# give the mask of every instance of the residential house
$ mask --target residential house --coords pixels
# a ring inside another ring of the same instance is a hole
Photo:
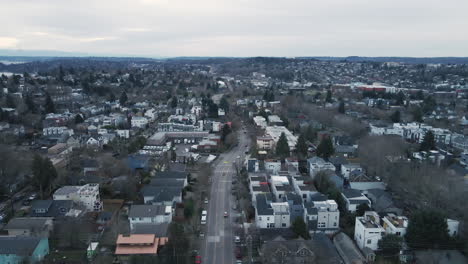
[[[392,213],[389,213],[382,218],[382,226],[385,230],[386,234],[392,234],[397,235],[401,237],[404,237],[406,233],[406,230],[408,226],[408,218],[404,216],[398,216]]]
[[[341,167],[341,174],[342,174],[344,178],[348,179],[351,173],[351,172],[356,171],[363,172],[363,168],[358,164],[355,164],[352,163],[348,164],[343,164]]]
[[[172,220],[172,206],[156,205],[132,205],[129,211],[128,217],[130,224],[130,229],[133,230],[137,224],[148,224],[155,223],[153,224],[164,223],[170,223]]]
[[[101,211],[103,206],[100,199],[99,188],[99,184],[87,184],[82,186],[64,186],[55,191],[53,195],[53,200],[70,200],[84,207],[88,211]]]
[[[69,216],[72,214],[77,213],[73,209],[73,201],[69,200],[35,200],[31,203],[31,207],[29,213],[30,217],[51,217],[55,219],[62,217]]]
[[[262,137],[257,137],[256,142],[257,144],[257,148],[260,150],[269,150],[273,149],[275,143],[274,142],[273,138],[269,136],[260,136]]]
[[[40,237],[49,238],[50,233],[53,229],[53,219],[51,218],[39,217],[41,218],[35,217],[18,217],[10,220],[4,228],[4,230],[8,231],[8,236],[25,236]]]
[[[116,242],[116,246],[115,255],[120,256],[146,255],[156,255],[159,247],[165,245],[168,241],[167,237],[163,237],[159,238],[152,234],[137,234],[125,235],[119,234]]]
[[[134,116],[131,120],[131,127],[134,128],[144,128],[146,127],[148,123],[148,119],[146,117],[142,117]]]
[[[336,168],[335,167],[331,162],[327,162],[321,158],[319,157],[314,157],[307,160],[309,174],[313,180],[318,172],[329,170],[334,171],[335,171]]]
[[[358,206],[362,204],[367,204],[370,209],[371,205],[371,202],[361,191],[353,189],[344,189],[342,193],[341,193],[344,200],[346,204],[346,208],[349,212],[354,213],[357,209]]]
[[[385,234],[385,230],[380,224],[380,216],[376,212],[372,211],[366,211],[363,217],[356,217],[355,226],[355,230],[354,239],[361,250],[368,248],[374,251],[378,249],[378,242]]]
[[[340,257],[334,246],[326,236],[321,234],[316,234],[309,240],[305,240],[301,238],[292,240],[286,240],[280,236],[263,244],[260,251],[260,255],[263,263],[276,264],[274,263],[283,264],[295,264],[299,263],[308,264],[341,264],[342,262]]]
[[[147,185],[142,188],[141,192],[143,197],[143,199],[145,204],[160,205],[172,206],[177,203],[182,203],[182,188],[178,187],[170,187],[166,186],[162,187]]]
[[[337,232],[339,229],[339,225],[340,213],[338,209],[337,203],[333,200],[324,200],[326,201],[316,200],[318,201],[309,202],[305,204],[305,213],[304,217],[308,227],[310,233],[320,233],[318,232],[328,233],[328,234]]]
[[[359,249],[355,244],[351,238],[347,236],[344,232],[340,232],[333,237],[333,243],[342,259],[344,264],[362,264],[367,263],[365,258]]]
[[[18,237],[0,237],[0,263],[10,264],[33,263],[41,263],[45,257],[49,254],[49,247],[48,238],[34,237],[16,236]]]

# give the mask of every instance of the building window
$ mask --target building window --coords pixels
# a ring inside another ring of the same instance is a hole
[[[367,241],[367,244],[371,244],[372,242],[371,238],[370,240],[369,238]]]
[[[282,223],[282,227],[286,227],[286,223]]]
[[[257,218],[261,221],[262,219],[262,217]]]

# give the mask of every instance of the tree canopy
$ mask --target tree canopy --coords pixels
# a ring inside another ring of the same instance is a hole
[[[395,254],[399,252],[401,250],[403,243],[403,238],[397,235],[393,234],[389,234],[382,237],[383,238],[378,241],[379,250],[380,248],[382,250],[384,254],[389,255]]]
[[[338,111],[339,113],[344,114],[345,114],[346,110],[345,109],[345,105],[344,101],[341,100],[339,104]]]
[[[449,239],[447,222],[445,217],[440,212],[434,211],[425,210],[423,211],[417,211],[410,217],[406,235],[405,237],[407,242],[410,247],[415,248],[432,248],[438,245],[442,245],[446,244]]]
[[[391,114],[390,117],[391,121],[394,123],[399,123],[401,120],[401,114],[399,110],[397,110]]]
[[[420,151],[428,151],[433,150],[437,147],[436,146],[435,140],[433,132],[429,130],[424,136],[423,140],[420,145]]]
[[[54,103],[52,99],[48,93],[46,93],[46,98],[44,108],[45,108],[45,112],[48,113],[54,113],[55,111],[55,107]]]
[[[291,225],[291,228],[292,230],[296,235],[301,237],[305,239],[310,239],[310,236],[308,232],[306,223],[304,221],[301,217],[296,217]]]
[[[296,152],[302,157],[307,157],[308,151],[308,145],[307,147],[305,136],[302,134],[301,133],[297,141],[296,146]]]
[[[324,137],[321,141],[317,148],[316,152],[317,156],[318,156],[326,160],[328,160],[329,157],[334,154],[334,149],[333,144],[330,137]]]
[[[125,105],[128,100],[128,97],[125,91],[123,91],[119,99],[119,103],[122,105]]]
[[[286,136],[283,132],[282,134],[281,134],[276,146],[276,155],[280,156],[281,158],[285,158],[289,156],[290,152],[290,150]]]
[[[32,163],[33,183],[39,190],[41,197],[51,192],[52,183],[57,177],[57,173],[55,168],[49,158],[43,158],[39,155],[35,155]]]

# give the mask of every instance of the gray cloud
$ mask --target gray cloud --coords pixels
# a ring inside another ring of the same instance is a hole
[[[468,36],[465,32],[468,27],[468,0],[448,0],[444,1],[426,0],[329,0],[325,1],[305,0],[95,0],[66,1],[60,0],[0,0],[3,12],[0,18],[0,48],[31,50],[55,50],[96,54],[113,54],[149,56],[345,56],[349,55],[372,56],[468,56]]]

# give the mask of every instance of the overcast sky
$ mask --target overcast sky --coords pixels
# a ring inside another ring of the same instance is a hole
[[[0,49],[39,50],[48,50],[86,53],[96,55],[181,56],[396,56],[468,56],[468,0],[250,0],[33,0],[0,0]]]

